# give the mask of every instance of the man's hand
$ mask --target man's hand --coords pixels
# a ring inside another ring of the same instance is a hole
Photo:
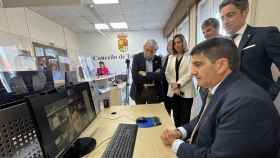
[[[178,84],[176,83],[171,83],[171,87],[174,91],[177,87],[178,89]]]
[[[174,94],[175,94],[179,96],[181,95],[180,92],[181,92],[179,88],[177,88],[174,90]]]
[[[177,130],[165,129],[161,135],[161,137],[160,135],[162,142],[163,140],[163,143],[167,145],[171,145],[176,139],[180,139],[182,136],[182,134]]]
[[[140,71],[138,72],[139,74],[140,75],[145,77],[146,76],[146,72],[144,71]]]

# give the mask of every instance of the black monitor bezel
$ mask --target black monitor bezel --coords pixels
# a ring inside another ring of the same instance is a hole
[[[44,152],[44,154],[50,157],[59,157],[63,155],[66,151],[70,149],[72,144],[76,141],[82,132],[96,117],[96,112],[94,106],[94,104],[89,85],[89,83],[85,82],[81,83],[66,87],[66,88],[63,87],[59,89],[53,89],[44,93],[39,94],[27,97],[27,101],[35,118],[38,129],[40,132],[40,141],[41,141]],[[49,104],[59,100],[64,97],[67,97],[67,90],[69,90],[69,88],[80,92],[84,90],[87,90],[92,111],[94,114],[94,116],[77,135],[77,137],[69,144],[65,147],[63,151],[58,151],[54,142],[55,137],[49,133],[52,133],[44,108],[44,106],[49,105]],[[65,92],[64,95],[60,96],[59,97],[59,92]],[[41,105],[36,105],[33,103],[41,103]]]

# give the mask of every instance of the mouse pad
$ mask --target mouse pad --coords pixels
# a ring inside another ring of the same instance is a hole
[[[156,126],[161,125],[161,123],[158,117],[144,117],[145,120],[142,122],[138,122],[137,124],[139,129],[140,128],[148,128]]]

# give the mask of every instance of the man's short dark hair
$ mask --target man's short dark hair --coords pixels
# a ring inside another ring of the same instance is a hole
[[[220,26],[220,25],[219,21],[215,18],[209,18],[205,20],[202,24],[201,28],[203,29],[209,26],[212,26],[215,30],[219,30]]]
[[[223,8],[228,5],[231,4],[232,4],[236,7],[242,12],[248,9],[249,8],[249,4],[248,0],[223,0],[219,7],[220,12],[222,9]]]
[[[232,40],[227,38],[221,37],[215,37],[210,39],[209,39],[202,42],[197,45],[192,49],[191,53],[192,57],[194,55],[200,54],[204,55],[213,63],[217,60],[221,58],[225,58],[228,59],[231,70],[234,70],[239,69],[240,65],[240,59],[237,47],[236,46]]]

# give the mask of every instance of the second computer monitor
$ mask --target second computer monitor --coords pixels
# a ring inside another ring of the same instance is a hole
[[[93,103],[88,85],[85,83],[74,85],[66,89],[64,88],[52,91],[46,94],[29,97],[28,99],[35,116],[41,135],[42,141],[42,145],[44,149],[46,155],[50,157],[58,157],[68,150],[73,142],[78,138],[81,133],[87,126],[96,116]]]

